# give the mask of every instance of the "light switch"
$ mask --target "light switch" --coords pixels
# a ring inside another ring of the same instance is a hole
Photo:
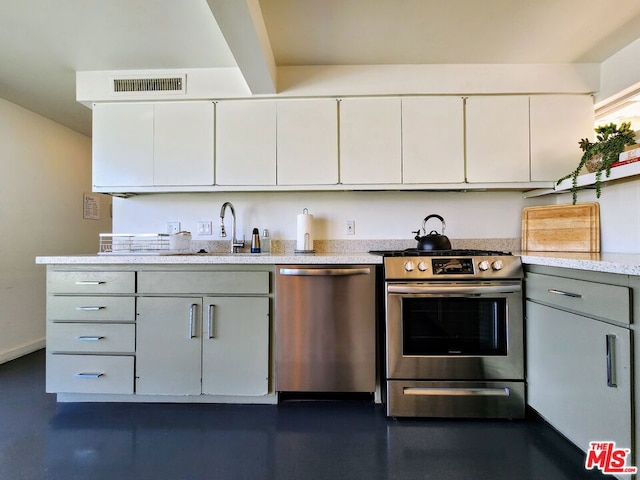
[[[211,235],[212,233],[212,222],[210,221],[200,221],[202,222],[197,222],[197,235]]]

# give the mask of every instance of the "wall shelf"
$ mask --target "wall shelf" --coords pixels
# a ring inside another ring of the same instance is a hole
[[[630,179],[640,175],[640,162],[635,162],[611,168],[609,177],[606,176],[606,172],[602,171],[601,182],[603,183],[615,180]],[[573,179],[569,178],[549,189],[537,189],[525,192],[523,193],[524,198],[530,198],[552,194],[567,192],[571,190]],[[596,173],[589,173],[578,176],[577,183],[578,188],[585,188],[595,185],[596,177]]]

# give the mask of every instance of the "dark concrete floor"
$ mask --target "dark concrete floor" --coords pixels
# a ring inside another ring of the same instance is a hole
[[[276,406],[165,404],[56,404],[55,396],[44,393],[44,351],[0,365],[0,480],[49,479],[53,480],[202,479],[302,479],[367,479],[427,480],[432,479],[549,480],[610,478],[583,469],[585,455],[538,418],[517,421],[416,419],[393,420],[385,418],[382,408],[369,402],[349,400],[329,401],[288,401]]]

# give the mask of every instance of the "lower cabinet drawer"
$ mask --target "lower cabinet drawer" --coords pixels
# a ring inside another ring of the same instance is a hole
[[[46,392],[51,393],[95,393],[132,394],[134,390],[134,356],[67,355],[50,354],[47,356],[46,373]]]
[[[79,272],[73,271],[49,271],[47,275],[47,290],[49,294],[58,293],[95,294],[135,293],[135,272],[84,271]]]
[[[135,324],[72,323],[47,323],[47,348],[50,353],[70,352],[79,353],[135,353]]]
[[[525,289],[527,298],[540,303],[572,311],[585,316],[596,317],[629,325],[631,316],[631,293],[628,287],[540,274],[528,273],[525,278]]]
[[[127,297],[89,296],[61,296],[53,295],[47,298],[47,320],[74,321],[82,321],[89,322],[94,321],[135,322],[135,297]]]
[[[238,271],[216,272],[138,272],[138,293],[193,294],[199,293],[204,294],[210,293],[221,294],[268,294],[270,290],[269,272]]]

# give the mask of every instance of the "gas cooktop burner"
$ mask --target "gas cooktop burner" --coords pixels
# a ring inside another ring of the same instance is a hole
[[[410,248],[403,250],[372,250],[368,252],[371,254],[380,255],[384,257],[434,256],[459,257],[484,256],[507,256],[512,255],[511,252],[506,252],[486,250],[455,249],[449,250],[420,250],[416,248]]]

